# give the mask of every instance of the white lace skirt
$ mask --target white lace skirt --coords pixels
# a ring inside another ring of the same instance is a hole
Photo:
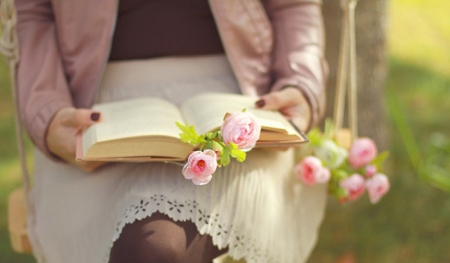
[[[55,263],[93,263],[108,262],[110,249],[119,236],[124,225],[149,216],[157,210],[176,220],[189,220],[195,223],[200,233],[210,235],[219,248],[229,247],[229,255],[236,259],[243,258],[248,262],[269,263],[298,263],[306,261],[316,241],[318,228],[322,220],[326,198],[326,189],[322,187],[306,187],[293,176],[294,159],[292,150],[283,152],[252,150],[244,163],[233,163],[217,170],[211,182],[204,186],[196,186],[182,176],[180,166],[166,163],[111,163],[93,173],[86,173],[69,165],[53,162],[37,151],[35,155],[35,184],[31,195],[34,207],[30,221],[30,232],[36,255],[40,262]],[[213,91],[239,93],[238,85],[224,55],[211,56],[155,59],[142,61],[109,63],[97,99],[102,102],[142,96],[156,96],[165,98],[179,104],[188,97],[204,91]]]

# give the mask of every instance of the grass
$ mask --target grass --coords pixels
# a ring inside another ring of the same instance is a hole
[[[415,169],[415,163],[410,160],[429,158],[429,150],[436,134],[449,135],[450,125],[450,102],[450,51],[450,21],[447,17],[450,9],[450,1],[434,0],[390,0],[389,12],[388,42],[389,50],[389,75],[385,92],[387,100],[388,117],[391,140],[391,156],[387,167],[391,177],[391,190],[378,205],[372,205],[365,199],[343,206],[330,199],[317,246],[308,263],[333,262],[344,253],[351,252],[359,263],[379,262],[388,263],[409,263],[450,262],[450,234],[450,194],[434,187],[425,180],[420,179]],[[6,197],[11,190],[20,185],[20,175],[15,138],[13,114],[6,64],[0,59],[0,235],[0,254],[3,262],[26,263],[34,262],[31,256],[16,254],[11,250],[6,229]],[[446,155],[441,164],[448,174],[450,170],[450,156]],[[403,120],[407,127],[398,126],[398,116]],[[407,145],[403,143],[408,137],[414,141]]]

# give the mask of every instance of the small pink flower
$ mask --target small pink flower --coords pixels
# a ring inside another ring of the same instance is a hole
[[[234,143],[243,151],[248,151],[252,149],[255,145],[260,136],[261,126],[258,122],[256,118],[251,112],[246,111],[244,112],[239,112],[227,115],[221,127],[221,133],[225,144]]]
[[[353,168],[357,169],[366,165],[369,163],[376,157],[377,153],[377,148],[374,142],[374,141],[369,138],[359,138],[354,141],[349,152],[349,156],[348,158],[350,163]]]
[[[373,204],[377,203],[381,198],[383,196],[387,193],[390,187],[390,184],[388,179],[386,175],[379,173],[377,173],[371,178],[367,180],[366,185],[370,201]]]
[[[377,170],[377,167],[374,165],[367,165],[365,168],[365,175],[368,179],[369,178],[376,174]]]
[[[349,177],[342,180],[339,182],[341,188],[345,189],[348,195],[348,200],[350,201],[354,200],[358,198],[364,193],[365,187],[365,181],[363,177],[358,174],[354,174]]]
[[[306,185],[313,185],[319,183],[325,183],[329,181],[330,177],[330,172],[327,168],[323,167],[321,160],[316,157],[312,156],[308,156],[303,159],[295,168],[295,172],[296,176],[302,180]]]
[[[212,178],[212,175],[215,171],[217,167],[217,163],[216,154],[214,151],[208,149],[203,151],[195,151],[190,154],[187,162],[184,166],[182,172],[185,178],[192,180],[195,185],[203,185],[209,183]]]

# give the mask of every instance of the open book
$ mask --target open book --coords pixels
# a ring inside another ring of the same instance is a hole
[[[226,113],[232,113],[245,109],[252,112],[258,119],[262,127],[260,138],[257,142],[256,147],[290,146],[303,143],[308,141],[307,137],[277,111],[271,111],[254,108],[255,98],[237,94],[210,93],[197,95],[187,100],[179,107],[163,99],[150,97],[94,105],[94,109],[101,112],[102,120],[85,130],[77,139],[77,160],[94,161],[181,161],[186,160],[193,147],[186,143],[181,142],[179,138],[181,131],[176,125],[177,122],[194,126],[198,134],[202,134],[219,129]]]

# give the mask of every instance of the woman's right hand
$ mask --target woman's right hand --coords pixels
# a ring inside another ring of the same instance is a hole
[[[64,160],[76,166],[85,171],[92,171],[104,164],[104,162],[94,162],[76,161],[76,135],[84,129],[97,122],[100,121],[100,113],[94,111],[89,109],[78,109],[71,107],[66,107],[58,111],[50,123],[47,131],[46,140],[47,146],[50,152]]]

